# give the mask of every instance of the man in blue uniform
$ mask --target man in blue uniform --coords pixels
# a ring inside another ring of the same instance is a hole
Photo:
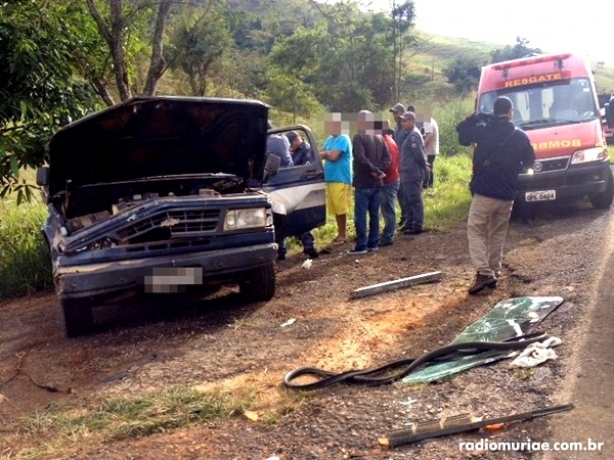
[[[414,112],[405,112],[401,117],[401,125],[407,134],[401,147],[399,170],[400,174],[400,186],[402,214],[405,220],[402,225],[401,230],[405,235],[416,235],[422,233],[424,222],[424,207],[422,193],[422,184],[428,171],[428,165],[422,137],[415,129],[416,118]]]

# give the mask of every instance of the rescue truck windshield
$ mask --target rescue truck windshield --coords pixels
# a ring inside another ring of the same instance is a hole
[[[600,113],[598,108],[595,104],[595,98],[589,78],[581,77],[528,85],[511,87],[482,93],[478,102],[479,111],[485,113],[492,113],[494,100],[499,96],[508,96],[514,104],[514,123],[519,127],[526,130],[566,124],[581,123],[598,119]]]

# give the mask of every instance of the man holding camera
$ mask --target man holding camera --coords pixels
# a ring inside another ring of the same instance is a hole
[[[517,187],[519,173],[531,167],[535,160],[535,153],[527,135],[512,124],[513,104],[509,98],[502,96],[496,99],[493,106],[493,115],[473,114],[456,126],[460,144],[466,146],[475,144],[473,155],[473,173],[470,188],[473,197],[469,213],[467,227],[470,257],[477,272],[475,282],[469,289],[469,294],[476,294],[488,287],[492,288],[496,287],[497,277],[501,269],[502,254]]]

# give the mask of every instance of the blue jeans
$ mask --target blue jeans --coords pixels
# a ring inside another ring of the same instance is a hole
[[[411,178],[406,181],[401,182],[400,187],[401,194],[402,196],[401,205],[403,209],[403,214],[405,218],[404,226],[405,230],[414,231],[423,229],[424,221],[424,208],[422,192],[423,177],[417,177],[415,178]]]
[[[392,242],[396,226],[396,206],[397,196],[400,185],[400,181],[398,180],[389,184],[385,184],[381,191],[381,210],[385,225],[381,236],[382,241]]]
[[[379,219],[380,193],[381,187],[375,188],[355,188],[355,205],[354,216],[357,239],[356,243],[355,250],[360,251],[368,249],[378,248],[379,242]],[[369,218],[369,228],[367,236],[367,213]]]

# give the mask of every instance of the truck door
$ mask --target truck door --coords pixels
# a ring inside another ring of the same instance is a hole
[[[297,236],[325,224],[326,220],[326,195],[322,162],[319,156],[315,137],[309,128],[303,125],[296,125],[288,127],[269,129],[268,136],[281,134],[285,136],[292,131],[296,132],[308,144],[312,151],[313,163],[288,166],[281,166],[275,174],[269,177],[263,185],[263,189],[271,196],[273,213],[277,215],[276,224],[276,231],[280,231],[284,237]]]

